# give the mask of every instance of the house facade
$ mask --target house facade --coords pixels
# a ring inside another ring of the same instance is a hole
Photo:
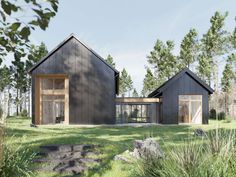
[[[151,123],[174,124],[189,123],[204,124],[208,124],[209,109],[208,96],[213,93],[212,89],[198,77],[188,69],[184,69],[154,91],[146,98],[120,98],[116,97],[119,90],[119,72],[111,66],[100,56],[94,51],[82,42],[73,34],[71,35],[50,52],[33,67],[29,70],[32,80],[32,123],[37,125],[42,124],[104,124],[127,123]]]
[[[38,62],[29,72],[32,78],[32,123],[37,124],[53,124],[57,123],[72,124],[115,124],[115,99],[118,92],[118,78],[119,72],[103,60],[98,54],[83,43],[73,34],[72,34],[60,44],[45,57]]]

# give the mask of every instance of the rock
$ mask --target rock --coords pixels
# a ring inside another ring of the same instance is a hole
[[[116,155],[114,158],[115,161],[122,161],[128,163],[131,161],[129,160],[125,157],[122,155]]]
[[[164,156],[164,155],[161,149],[159,144],[153,139],[152,138],[148,138],[144,140],[135,140],[134,143],[134,151],[132,153],[133,156],[138,159],[141,158],[152,157],[163,158]]]
[[[101,160],[95,157],[99,154],[97,153],[94,145],[72,145],[68,144],[70,145],[48,145],[40,146],[40,150],[42,150],[37,154],[38,156],[34,160],[35,163],[47,163],[47,165],[42,167],[40,170],[53,171],[59,173],[68,173],[72,175],[77,175],[82,173],[90,168],[92,164],[96,164],[97,163]]]
[[[199,128],[195,130],[194,133],[195,136],[205,137],[206,135],[205,131],[200,128]]]

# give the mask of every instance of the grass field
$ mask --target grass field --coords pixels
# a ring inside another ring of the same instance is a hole
[[[133,166],[129,164],[129,165],[113,160],[114,156],[123,152],[128,149],[132,150],[132,144],[134,139],[142,139],[148,136],[154,137],[160,144],[162,148],[181,145],[185,139],[193,137],[193,130],[197,128],[202,128],[207,131],[218,128],[232,129],[236,129],[236,122],[226,123],[219,121],[210,121],[209,125],[157,125],[146,127],[127,127],[107,126],[85,127],[81,127],[73,125],[69,126],[56,125],[48,126],[40,126],[37,128],[30,127],[30,119],[26,118],[9,118],[7,122],[6,139],[13,147],[20,144],[24,148],[28,148],[34,152],[37,152],[40,145],[53,144],[91,144],[100,145],[99,152],[102,152],[99,156],[102,160],[102,162],[94,168],[90,170],[86,173],[86,176],[124,177],[132,176],[132,172]],[[59,176],[56,174],[50,174],[47,172],[38,172],[37,176],[44,177],[48,177]]]

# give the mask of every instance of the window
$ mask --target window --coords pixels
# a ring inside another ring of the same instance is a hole
[[[198,123],[198,124],[202,123],[202,95],[179,95],[179,114],[178,112],[179,123]]]
[[[65,89],[65,79],[58,78],[52,79],[54,78],[42,78],[41,81],[41,86],[42,90],[61,90]]]
[[[68,78],[65,76],[46,76],[44,77],[40,77],[39,80],[41,86],[39,91],[40,95],[40,122],[43,124],[67,123],[69,119],[68,115]],[[67,88],[66,86],[67,83]]]
[[[131,123],[146,122],[150,122],[149,111],[149,104],[119,104],[117,105],[116,106],[116,122],[119,123]]]

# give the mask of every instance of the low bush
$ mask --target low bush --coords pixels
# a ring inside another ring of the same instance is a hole
[[[216,120],[216,110],[215,109],[211,109],[210,112],[209,116],[210,118],[211,119]]]
[[[218,114],[218,120],[225,120],[226,118],[226,113],[225,112],[221,112],[219,113]]]
[[[11,147],[10,144],[6,143],[7,144],[1,144],[2,149],[3,147],[2,157],[0,165],[0,176],[3,177],[14,177],[18,176],[21,177],[25,177],[34,176],[34,174],[32,168],[32,163],[35,156],[36,155],[32,153],[26,148],[23,149],[20,145],[16,148]]]
[[[236,140],[235,142],[236,135],[234,131],[215,130],[208,133],[207,137],[204,139],[194,139],[185,141],[184,145],[176,146],[173,148],[166,149],[165,156],[164,158],[158,159],[147,157],[139,161],[137,167],[138,167],[134,175],[141,177],[187,177],[204,177],[209,176],[220,177],[222,176],[227,177],[231,177],[235,176],[236,172]]]
[[[28,113],[26,109],[25,109],[21,111],[20,114],[21,117],[27,117]]]

